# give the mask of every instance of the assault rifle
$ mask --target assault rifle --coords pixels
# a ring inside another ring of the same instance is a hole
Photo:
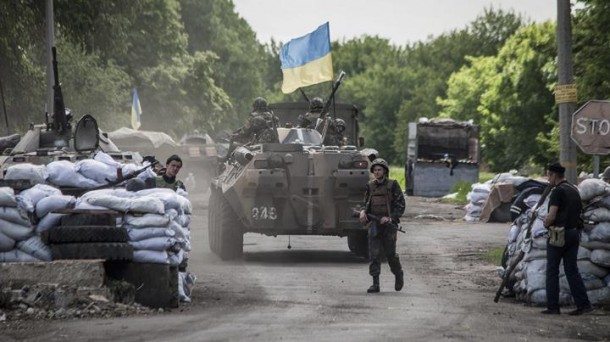
[[[540,206],[544,203],[550,192],[553,187],[549,184],[542,194],[537,204],[533,207],[531,212],[532,214],[530,220],[527,225],[526,230],[525,238],[522,246],[517,256],[508,268],[504,274],[502,282],[494,298],[494,302],[498,303],[500,297],[502,292],[508,283],[511,275],[520,261],[524,258],[526,245],[527,244],[531,243],[531,229],[533,224],[537,217],[537,211]]]
[[[89,189],[89,191],[103,189],[112,187],[120,184],[131,179],[136,178],[140,174],[144,172],[149,168],[156,166],[160,162],[156,160],[152,160],[149,164],[139,169],[135,170],[131,172],[126,175],[122,175],[120,169],[117,170],[117,179],[113,181],[107,179],[105,180],[109,183],[93,188]]]
[[[381,218],[375,215],[367,213],[366,216],[369,221],[374,222],[379,224]],[[396,224],[391,221],[388,224],[393,226],[396,227],[397,231],[404,233],[406,233],[402,228],[402,226]],[[351,216],[356,218],[360,216],[360,211],[358,210],[353,210],[352,214],[353,215]]]

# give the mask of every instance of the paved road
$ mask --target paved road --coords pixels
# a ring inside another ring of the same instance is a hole
[[[508,228],[507,224],[470,224],[459,221],[406,221],[407,234],[399,236],[398,250],[406,272],[406,285],[402,292],[393,291],[393,278],[386,264],[382,270],[382,293],[366,294],[370,280],[367,262],[349,253],[345,239],[330,237],[292,237],[292,250],[287,249],[288,237],[274,238],[248,234],[245,239],[245,254],[243,260],[236,262],[222,262],[209,251],[207,241],[207,212],[202,201],[194,201],[198,213],[192,222],[195,253],[191,255],[190,270],[198,275],[192,303],[172,312],[145,317],[46,322],[24,335],[35,341],[222,341],[226,340],[269,341],[375,341],[386,340],[409,341],[500,341],[601,340],[607,337],[610,330],[610,319],[602,313],[575,318],[564,315],[550,318],[539,314],[540,309],[508,301],[494,304],[492,299],[499,281],[495,273],[495,267],[481,260],[481,254],[491,247],[503,245]]]

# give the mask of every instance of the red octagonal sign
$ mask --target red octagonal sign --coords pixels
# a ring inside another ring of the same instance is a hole
[[[585,154],[604,155],[610,154],[610,101],[593,100],[588,102],[580,108],[574,113],[572,118],[571,137],[575,143],[579,146]]]

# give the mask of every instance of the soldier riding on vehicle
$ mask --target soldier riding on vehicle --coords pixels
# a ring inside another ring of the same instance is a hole
[[[324,106],[324,101],[319,97],[314,97],[309,104],[309,111],[304,114],[300,114],[297,119],[297,127],[302,128],[306,128],[315,129],[316,127],[318,117],[319,119]]]

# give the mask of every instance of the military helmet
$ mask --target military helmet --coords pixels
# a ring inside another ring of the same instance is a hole
[[[370,170],[371,174],[373,172],[373,168],[378,165],[383,167],[386,171],[386,175],[390,174],[389,173],[389,166],[387,162],[382,158],[376,158],[372,163],[370,167]]]
[[[335,119],[335,124],[336,130],[338,133],[342,133],[346,128],[346,124],[344,120],[340,118],[336,118],[338,119]]]
[[[310,100],[310,104],[309,105],[310,111],[319,111],[323,109],[324,105],[324,101],[319,97],[314,97],[314,98]]]
[[[606,168],[602,174],[602,177],[601,178],[605,180],[608,179],[610,179],[610,166]]]
[[[257,97],[254,101],[252,106],[254,111],[267,111],[268,109],[268,103],[266,99],[262,97]]]
[[[261,116],[255,116],[250,119],[250,128],[255,132],[268,128],[268,125],[266,120]]]

